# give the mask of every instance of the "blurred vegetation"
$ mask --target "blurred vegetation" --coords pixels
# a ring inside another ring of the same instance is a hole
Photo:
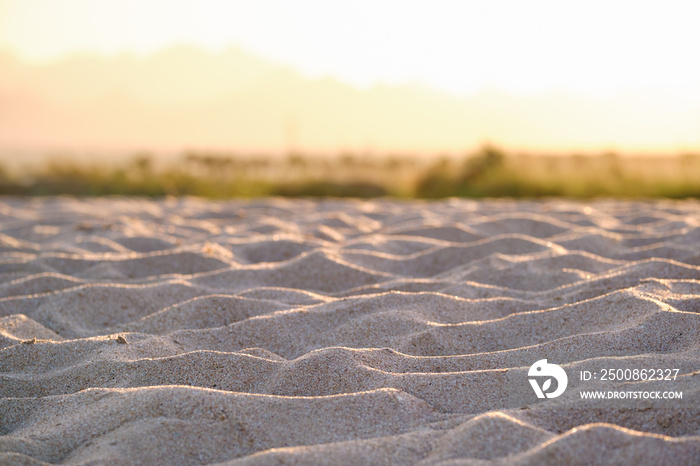
[[[123,195],[164,196],[192,195],[215,198],[278,196],[309,197],[355,197],[366,198],[388,196],[408,198],[479,197],[523,197],[530,198],[556,196],[579,198],[606,197],[631,197],[700,198],[700,154],[660,157],[633,157],[614,154],[546,156],[542,155],[508,154],[494,146],[485,146],[475,152],[459,157],[450,156],[420,157],[344,153],[333,156],[309,156],[293,152],[284,157],[196,152],[185,153],[178,159],[165,163],[148,154],[138,154],[119,166],[80,163],[55,159],[40,167],[13,174],[0,165],[0,194],[21,195],[52,195],[63,194],[84,196]]]

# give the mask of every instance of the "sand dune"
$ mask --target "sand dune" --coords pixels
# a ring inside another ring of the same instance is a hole
[[[135,199],[5,198],[0,203],[0,464],[482,464],[490,462],[521,464],[700,464],[700,268],[700,202],[597,201],[590,203],[556,200],[537,202],[448,200],[439,202],[269,200],[216,202],[185,198],[151,201]],[[528,381],[530,367],[541,358],[562,367],[569,385],[560,397],[539,399]],[[674,380],[599,380],[608,369],[679,369]],[[682,392],[682,399],[586,399],[581,392]],[[585,370],[598,377],[582,381]]]

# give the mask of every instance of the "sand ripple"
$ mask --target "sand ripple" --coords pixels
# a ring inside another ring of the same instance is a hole
[[[271,200],[220,202],[186,199],[151,201],[128,199],[2,199],[0,206],[0,463],[15,464],[483,464],[487,462],[522,464],[700,464],[700,204],[696,202],[444,201],[440,202]],[[530,365],[544,358],[563,367],[570,379],[566,392],[558,398],[539,400],[527,381]],[[608,368],[678,368],[676,381],[620,381],[580,380],[581,370],[599,373]],[[683,391],[682,400],[593,400],[580,397],[581,390]]]

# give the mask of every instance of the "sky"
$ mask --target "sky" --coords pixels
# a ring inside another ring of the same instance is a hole
[[[69,90],[95,87],[80,77],[81,62],[61,68],[72,57],[87,52],[113,61],[127,53],[153,62],[163,50],[178,45],[191,45],[220,57],[232,46],[269,63],[290,66],[308,79],[331,78],[361,91],[372,91],[380,83],[391,86],[425,86],[463,99],[459,111],[440,100],[412,108],[443,108],[439,116],[408,115],[405,122],[388,92],[356,106],[357,115],[340,115],[353,106],[348,92],[317,85],[319,92],[308,97],[318,101],[308,107],[290,98],[286,109],[256,93],[260,125],[242,132],[240,138],[229,138],[222,118],[240,118],[240,125],[247,124],[246,116],[223,107],[208,107],[207,127],[222,127],[216,136],[223,146],[247,143],[251,147],[269,147],[263,143],[286,137],[291,120],[307,147],[363,147],[447,149],[494,140],[519,148],[614,150],[695,151],[700,147],[700,34],[698,1],[593,0],[581,1],[553,0],[355,0],[351,1],[309,0],[0,0],[0,51],[8,52],[32,70],[15,73],[15,82],[0,76],[0,97],[6,98],[0,111],[0,145],[24,144],[33,139],[44,144],[65,144],[67,140],[101,142],[93,137],[99,130],[112,131],[103,141],[142,141],[144,146],[156,142],[153,127],[168,128],[163,110],[134,101],[110,94],[105,97],[111,106],[99,110],[106,116],[122,107],[124,120],[110,120],[87,108],[71,113],[81,92],[71,95]],[[199,85],[203,92],[194,92],[189,74],[200,72],[184,65],[185,72],[171,72],[156,82],[192,93],[193,98],[215,91],[214,79]],[[138,96],[138,88],[157,96],[160,88],[111,81],[104,86]],[[208,131],[183,133],[171,145],[207,144]],[[390,132],[381,117],[362,125],[375,102],[384,102],[379,113],[393,120]],[[157,115],[144,120],[141,132],[123,129],[135,124],[129,112]],[[345,108],[329,108],[322,92],[335,92]],[[319,139],[330,132],[339,134],[332,142]],[[179,123],[185,132],[193,124],[184,120]],[[325,121],[338,118],[331,131]],[[259,143],[243,137],[259,134]],[[460,115],[461,122],[450,121],[450,115]],[[465,114],[472,107],[484,113]],[[280,80],[278,88],[290,85]]]
[[[583,1],[547,0],[425,1],[405,0],[365,0],[343,1],[321,0],[244,0],[0,0],[0,46],[31,62],[45,62],[78,50],[112,54],[127,51],[146,54],[176,43],[193,44],[215,52],[234,44],[264,57],[293,65],[311,77],[329,75],[359,86],[370,86],[376,82],[393,83],[420,82],[452,93],[469,94],[489,87],[523,95],[556,90],[598,95],[633,90],[651,90],[684,93],[700,99],[700,62],[696,56],[700,41],[700,1],[591,0]]]

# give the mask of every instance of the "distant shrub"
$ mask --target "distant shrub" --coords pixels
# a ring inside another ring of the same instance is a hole
[[[304,197],[348,197],[371,198],[391,195],[412,198],[475,197],[528,197],[561,196],[577,198],[604,196],[684,198],[700,196],[700,155],[688,154],[678,157],[640,158],[624,157],[616,154],[557,156],[509,155],[494,146],[486,145],[460,162],[445,155],[430,163],[414,158],[404,158],[394,155],[381,160],[369,154],[359,155],[348,153],[335,157],[309,156],[297,153],[282,157],[253,154],[246,155],[199,152],[187,152],[178,163],[157,164],[151,155],[142,152],[118,167],[53,160],[32,171],[17,176],[0,167],[0,195],[47,195],[66,194],[83,196],[120,195],[162,196],[167,195],[191,195],[212,198],[257,197],[270,195]]]
[[[280,196],[293,197],[347,197],[370,198],[386,196],[388,193],[386,189],[380,186],[368,183],[363,183],[359,182],[351,183],[312,182],[302,184],[282,186],[272,189],[271,194]]]

